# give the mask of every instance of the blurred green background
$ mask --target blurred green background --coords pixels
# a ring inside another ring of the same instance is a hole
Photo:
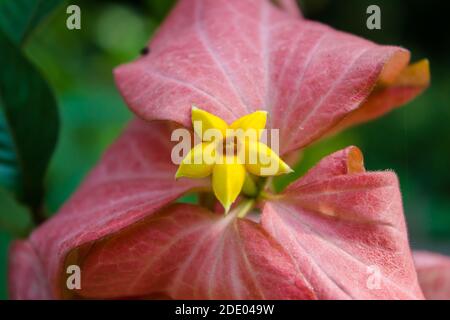
[[[306,17],[381,43],[404,46],[412,51],[414,61],[427,57],[431,62],[432,85],[425,93],[407,106],[397,110],[378,120],[347,131],[308,148],[297,171],[300,175],[326,154],[352,144],[358,146],[364,151],[366,168],[370,170],[393,169],[399,174],[412,247],[450,253],[450,59],[450,37],[447,14],[450,10],[450,3],[438,0],[420,1],[387,0],[383,1],[347,0],[302,0],[301,5]],[[84,1],[70,2],[80,6],[82,14],[82,30],[70,30],[66,28],[66,5],[59,6],[29,38],[24,49],[28,58],[34,63],[49,82],[57,98],[61,121],[60,136],[45,180],[46,194],[45,203],[49,213],[55,213],[74,190],[108,145],[115,139],[131,116],[116,89],[112,76],[112,69],[118,65],[136,58],[175,1],[161,0],[119,1]],[[0,187],[0,300],[7,297],[6,276],[8,246],[17,235],[25,233],[32,225],[26,210],[17,204],[7,191]],[[366,8],[372,4],[380,5],[382,14],[382,30],[367,30],[366,25]],[[1,218],[6,215],[15,219]]]

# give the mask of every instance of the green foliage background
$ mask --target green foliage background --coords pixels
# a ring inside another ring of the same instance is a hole
[[[393,112],[384,118],[350,130],[316,144],[307,150],[296,171],[299,176],[325,155],[351,144],[359,146],[365,154],[366,167],[370,170],[395,169],[400,179],[412,246],[450,253],[450,78],[450,41],[446,17],[450,4],[444,1],[396,0],[302,0],[302,6],[305,16],[385,44],[401,45],[413,51],[413,61],[426,57],[431,61],[432,85],[428,91],[409,105]],[[11,0],[0,0],[0,30],[15,30],[22,35],[14,35],[14,42],[20,46],[25,56],[47,80],[57,100],[61,122],[58,140],[45,180],[45,212],[49,215],[55,213],[74,190],[108,145],[115,139],[131,116],[114,85],[111,71],[116,65],[135,59],[168,11],[173,1],[163,0],[119,1],[71,1],[82,9],[82,29],[70,31],[66,27],[66,4],[58,5],[48,18],[37,14],[27,19],[31,27],[44,20],[33,33],[9,26],[1,6]],[[10,190],[0,186],[0,299],[7,298],[7,249],[12,240],[27,233],[33,225],[26,206],[16,201]],[[382,31],[371,31],[366,28],[366,7],[377,3],[382,9]],[[51,0],[46,5],[57,5],[57,1]],[[280,180],[280,187],[290,181]],[[26,4],[35,0],[19,0]],[[44,123],[48,127],[56,123]]]

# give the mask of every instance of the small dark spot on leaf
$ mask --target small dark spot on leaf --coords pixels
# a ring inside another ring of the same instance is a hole
[[[150,48],[146,47],[145,46],[142,50],[141,48],[140,54],[143,55],[148,55],[146,54],[150,53]]]

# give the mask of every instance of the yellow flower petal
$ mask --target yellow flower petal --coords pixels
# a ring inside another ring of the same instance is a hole
[[[259,131],[260,132],[265,128],[267,119],[267,112],[265,111],[257,111],[242,117],[233,122],[230,126],[231,129],[242,129],[245,131],[249,129],[254,129]],[[259,133],[258,138],[260,135]]]
[[[200,109],[194,106],[192,108],[192,121],[195,133],[201,138],[203,139],[205,132],[210,129],[214,129],[219,130],[222,138],[225,137],[226,131],[228,127],[226,122],[220,118],[206,111]],[[199,124],[202,124],[200,129]]]
[[[236,199],[241,191],[245,179],[246,173],[244,165],[239,164],[236,157],[230,157],[225,159],[224,163],[215,164],[213,169],[212,184],[214,192],[217,198],[221,203],[224,207],[226,212],[228,212],[232,204]]]
[[[266,124],[267,118],[267,111],[257,111],[250,114],[242,117],[233,122],[230,126],[230,130],[235,130],[233,133],[238,139],[242,145],[247,145],[258,142],[260,139]],[[244,154],[240,153],[240,157]],[[226,135],[229,136],[230,132]],[[242,152],[245,150],[241,150]]]
[[[182,161],[176,173],[176,178],[184,177],[191,178],[203,178],[208,176],[212,173],[213,169],[213,161],[210,161],[210,155],[214,156],[215,148],[214,143],[200,143],[190,150],[190,151]]]
[[[247,151],[246,154],[247,158],[245,164],[246,169],[251,173],[258,176],[275,176],[279,175],[294,172],[284,161],[280,159],[278,155],[266,145],[260,142],[247,144],[246,147]]]

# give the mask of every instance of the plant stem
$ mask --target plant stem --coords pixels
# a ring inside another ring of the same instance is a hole
[[[238,207],[233,210],[233,214],[234,214],[239,218],[244,218],[247,214],[249,212],[253,209],[255,202],[255,200],[253,199],[247,199],[249,200],[244,200]]]
[[[284,198],[283,197],[283,195],[275,194],[266,191],[262,191],[259,196],[259,198],[269,200],[273,200],[273,201]]]
[[[251,176],[247,173],[245,178],[243,188],[242,187],[242,192],[246,195],[250,197],[256,197],[258,193],[258,188],[255,182]]]

